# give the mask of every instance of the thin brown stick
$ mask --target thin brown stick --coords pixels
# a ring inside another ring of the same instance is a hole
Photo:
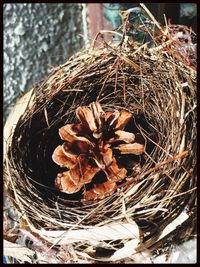
[[[153,15],[145,5],[146,4],[140,3],[141,6],[149,16],[151,19],[162,33],[165,34],[163,31],[161,26],[160,26],[158,22]]]
[[[117,57],[112,65],[112,67],[111,65],[108,73],[105,79],[104,80],[103,84],[100,90],[98,95],[97,99],[98,101],[100,97],[104,88],[107,81],[110,76],[111,72],[112,72],[115,65],[118,59],[118,57]]]
[[[140,178],[145,176],[157,170],[164,165],[168,164],[175,161],[180,158],[184,157],[188,155],[188,151],[184,151],[176,155],[169,159],[157,164],[157,165],[151,168],[147,171],[141,175],[141,174],[138,175],[132,179],[122,184],[117,186],[116,189],[119,188],[123,187],[123,186],[131,184],[135,181],[138,181]]]
[[[120,59],[119,57],[116,63],[116,74],[115,83],[114,90],[114,94],[116,94],[117,88],[118,75],[118,71],[120,62],[119,63]]]
[[[124,74],[123,69],[120,62],[119,63],[120,67],[123,77],[123,92],[124,102],[126,102],[126,78]]]
[[[92,43],[91,48],[93,50],[94,50],[95,44],[99,35],[106,34],[107,33],[112,34],[116,34],[122,37],[124,36],[118,32],[114,31],[106,30],[102,30],[98,32],[95,37]]]

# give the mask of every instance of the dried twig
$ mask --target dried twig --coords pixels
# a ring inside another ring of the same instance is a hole
[[[164,165],[168,164],[175,161],[180,158],[185,157],[188,153],[188,151],[184,151],[180,153],[162,162],[157,164],[153,167],[151,168],[147,171],[143,173],[138,175],[132,179],[131,179],[128,181],[123,183],[123,184],[116,186],[116,190],[118,188],[125,187],[123,186],[128,185],[134,183],[134,182],[137,183],[137,181],[153,172],[159,169]]]

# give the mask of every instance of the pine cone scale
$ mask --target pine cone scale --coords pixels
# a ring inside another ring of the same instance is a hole
[[[76,155],[69,155],[69,154],[67,155],[64,153],[63,146],[58,146],[55,150],[52,156],[53,160],[54,160],[54,162],[63,167],[71,168],[76,163],[77,157]]]
[[[122,155],[123,154],[132,154],[139,155],[144,153],[144,145],[138,143],[134,143],[132,144],[123,144],[119,145],[116,147]]]
[[[118,130],[115,132],[115,136],[109,139],[108,142],[110,144],[120,141],[125,141],[123,142],[129,143],[133,142],[135,139],[135,134],[133,133],[128,132],[120,130]]]
[[[104,151],[102,153],[103,161],[106,167],[107,166],[108,166],[112,163],[113,159],[113,155],[112,150],[108,145],[104,147]]]
[[[97,129],[101,128],[103,121],[104,123],[104,118],[105,114],[103,110],[98,102],[93,102],[95,103],[91,103],[90,106],[93,113],[94,119],[95,117],[95,121],[97,128]]]
[[[96,131],[97,129],[94,116],[92,110],[90,108],[86,107],[82,106],[84,107],[79,107],[77,110],[76,114],[77,118],[81,121],[81,123],[87,127],[91,132]]]
[[[109,181],[115,181],[115,182],[123,179],[127,176],[126,175],[127,172],[125,168],[121,168],[119,167],[115,158],[113,158],[112,164],[108,167],[106,171],[107,173],[107,177]]]
[[[80,136],[75,135],[78,133],[72,131],[71,128],[72,127],[66,127],[69,125],[65,126],[59,129],[59,134],[62,140],[64,140],[68,142],[69,143],[73,143],[71,142],[77,141],[84,142],[92,146],[93,146],[93,145],[90,140],[89,141],[86,137]]]
[[[78,184],[77,186],[71,178],[69,170],[68,172],[59,173],[56,178],[55,181],[55,187],[62,192],[68,193],[69,194],[77,192],[81,189],[82,185]]]

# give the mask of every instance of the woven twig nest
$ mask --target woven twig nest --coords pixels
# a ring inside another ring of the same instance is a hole
[[[126,258],[134,259],[132,251],[124,256],[115,256],[117,251],[126,247],[127,243],[137,239],[132,247],[141,252],[147,248],[154,251],[174,238],[178,240],[184,240],[190,237],[195,230],[196,214],[196,73],[193,68],[175,59],[162,49],[144,47],[136,50],[124,47],[119,49],[116,45],[108,45],[77,53],[64,64],[53,70],[45,81],[27,93],[17,104],[6,125],[5,170],[5,184],[29,230],[42,240],[46,240],[47,244],[59,246],[73,244],[78,256],[89,261],[99,257],[98,252],[104,247],[108,254],[104,254],[99,260],[117,261]],[[62,126],[71,123],[78,123],[75,114],[78,107],[87,106],[97,100],[105,111],[125,110],[131,112],[133,116],[133,126],[142,137],[145,147],[145,160],[136,179],[132,179],[131,174],[113,193],[98,201],[87,203],[81,202],[81,193],[67,194],[57,190],[54,183],[56,175],[61,168],[52,161],[52,153],[61,142],[58,131]]]

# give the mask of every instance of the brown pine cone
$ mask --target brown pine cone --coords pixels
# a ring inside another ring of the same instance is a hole
[[[101,199],[110,194],[115,189],[117,181],[121,181],[126,177],[127,171],[124,167],[118,165],[116,157],[118,155],[132,154],[137,155],[143,154],[145,145],[134,142],[135,138],[135,134],[123,130],[132,117],[131,113],[125,110],[112,112],[104,112],[101,106],[98,102],[92,102],[89,107],[84,106],[80,107],[76,110],[76,117],[80,120],[80,124],[68,124],[59,129],[60,138],[66,142],[62,145],[59,145],[55,150],[52,156],[54,162],[63,167],[67,167],[69,170],[58,174],[55,180],[55,185],[58,190],[70,194],[80,191],[85,185],[91,183],[94,177],[98,172],[103,171],[106,175],[107,179],[108,180],[100,184],[94,184],[92,189],[88,190],[84,189],[84,200],[90,200]]]

